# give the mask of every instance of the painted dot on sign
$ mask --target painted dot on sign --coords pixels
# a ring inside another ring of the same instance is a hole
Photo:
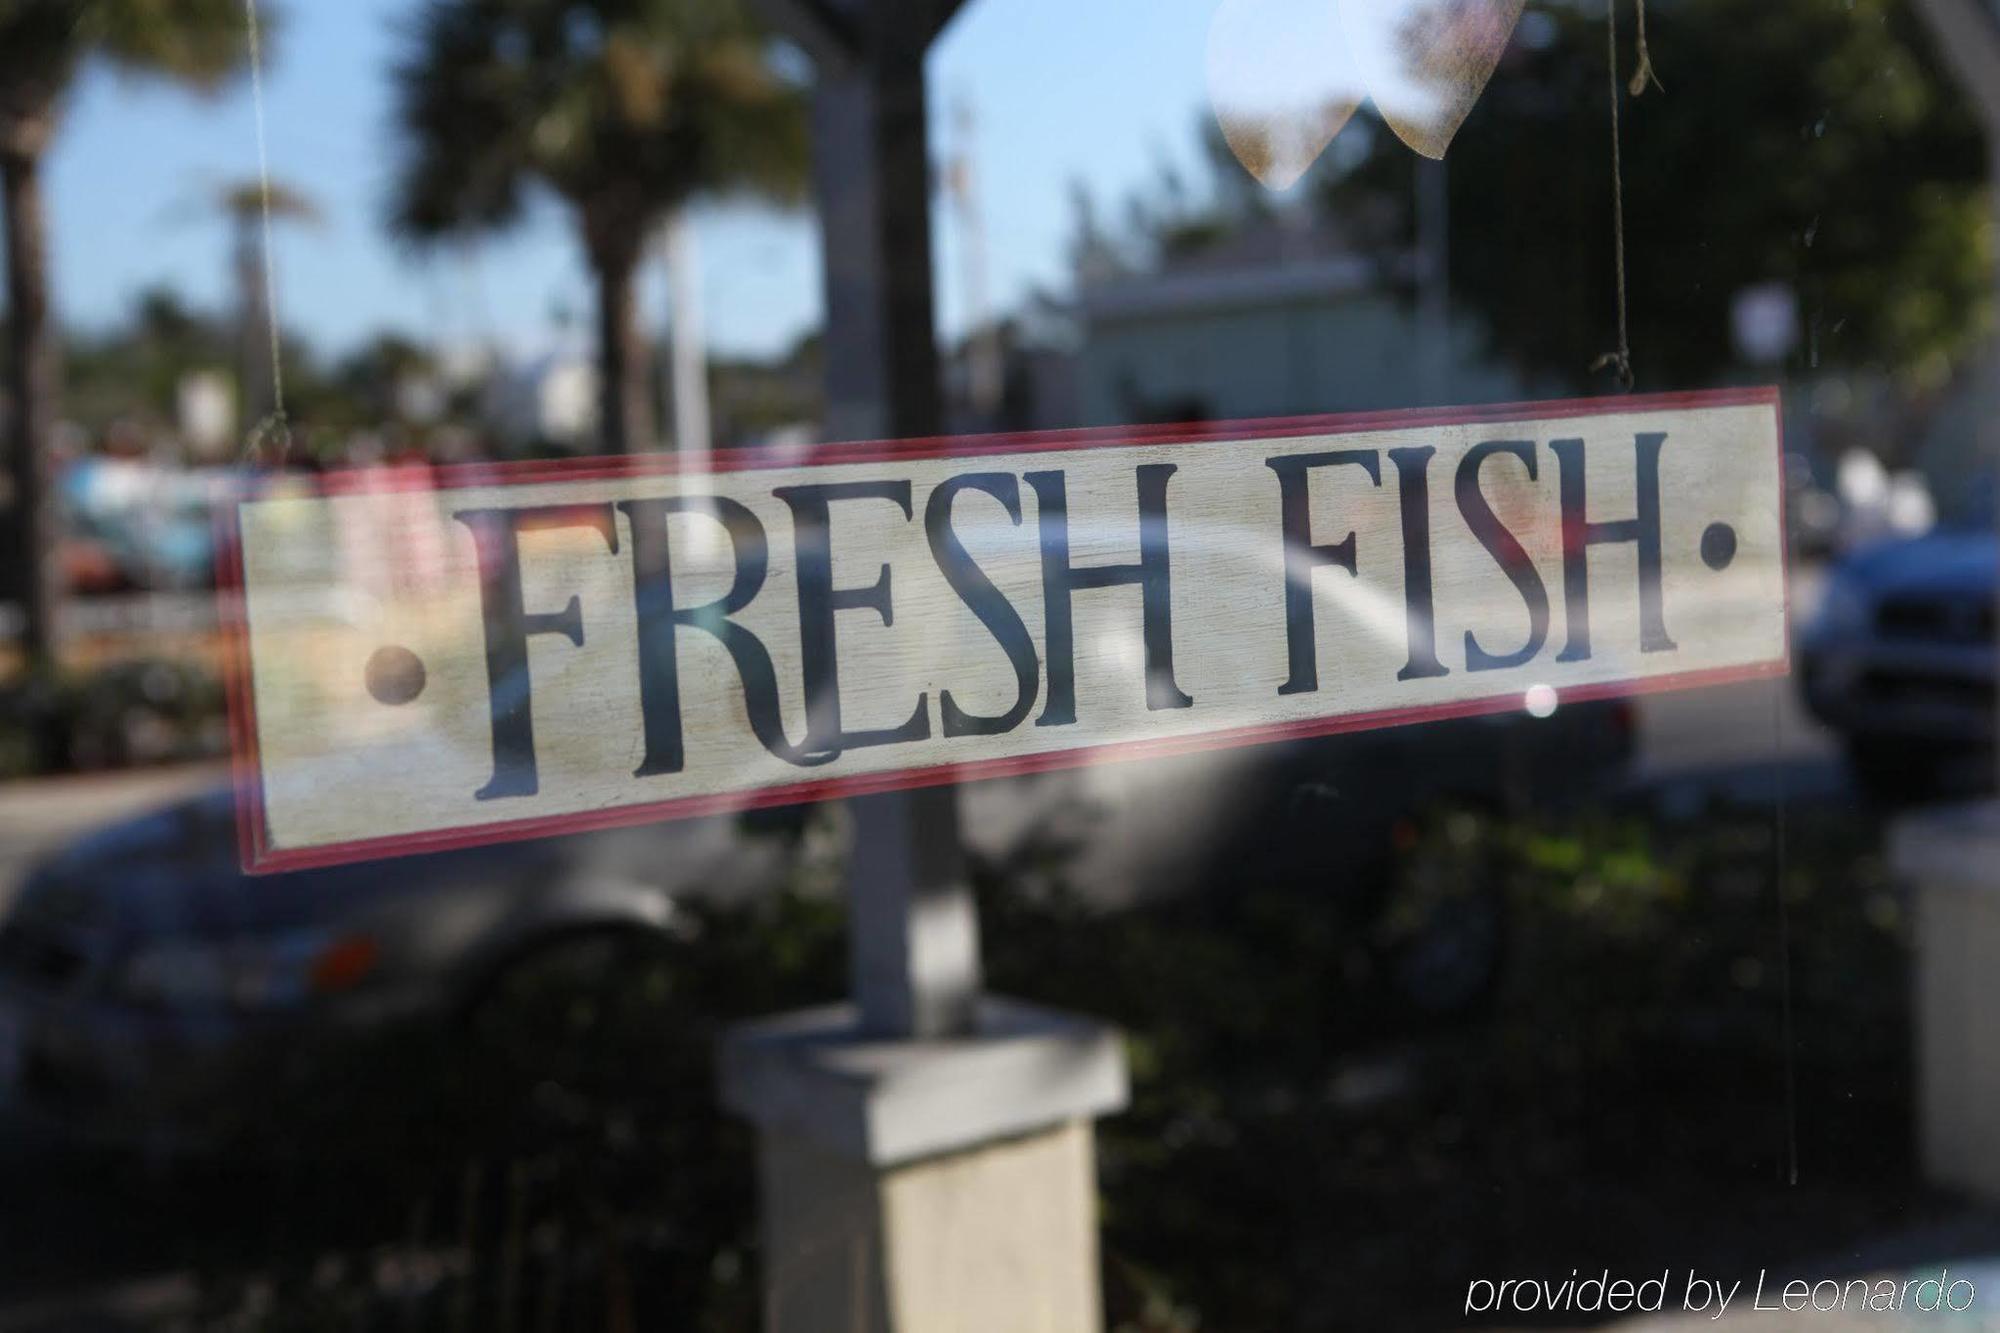
[[[371,654],[365,666],[364,677],[367,690],[376,701],[389,706],[399,706],[412,702],[421,694],[426,684],[426,672],[421,659],[407,648],[391,645],[379,648]]]
[[[1733,561],[1737,552],[1737,536],[1733,528],[1725,523],[1717,522],[1708,526],[1703,533],[1700,547],[1702,559],[1712,570],[1719,571],[1726,569]]]
[[[1547,718],[1553,715],[1557,710],[1559,700],[1556,690],[1548,684],[1535,684],[1524,693],[1523,706],[1531,716],[1538,718]]]

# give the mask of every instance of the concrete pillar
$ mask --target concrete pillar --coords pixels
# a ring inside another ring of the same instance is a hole
[[[724,1040],[722,1082],[725,1104],[758,1127],[765,1255],[765,1327],[774,1333],[1098,1333],[1102,1329],[1091,1118],[1123,1108],[1127,1095],[1122,1040],[1107,1025],[983,995],[976,908],[964,869],[954,788],[937,787],[854,799],[855,852],[850,869],[853,1002],[742,1026]],[[933,436],[942,420],[931,286],[931,178],[923,55],[960,0],[759,0],[812,54],[818,74],[813,101],[814,175],[825,270],[827,430],[831,439]]]
[[[1092,1118],[1124,1107],[1128,1089],[1121,1039],[1101,1023],[988,996],[969,1035],[923,1042],[877,1040],[866,1035],[854,1005],[835,1005],[736,1029],[723,1048],[725,1103],[758,1126],[764,1233],[765,1329],[777,1333],[1102,1333]]]
[[[1913,887],[1916,925],[1914,983],[1920,1154],[1926,1177],[1936,1184],[2000,1202],[2000,968],[1994,965],[2000,957],[2000,803],[1983,803],[1920,813],[1901,820],[1892,833],[1891,852],[1894,869]]]

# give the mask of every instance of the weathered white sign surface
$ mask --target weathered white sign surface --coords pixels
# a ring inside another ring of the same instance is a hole
[[[1787,655],[1782,479],[1776,394],[1757,391],[1253,424],[1203,433],[1113,432],[820,449],[808,458],[724,457],[701,475],[680,475],[669,457],[334,475],[312,492],[248,500],[236,512],[237,722],[245,859],[257,869],[296,867],[441,846],[1507,709],[1542,702],[1783,672]]]

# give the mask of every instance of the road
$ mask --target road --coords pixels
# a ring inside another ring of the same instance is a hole
[[[195,765],[127,773],[89,775],[0,784],[0,909],[4,906],[19,878],[36,857],[87,830],[156,807],[226,780],[225,765]]]

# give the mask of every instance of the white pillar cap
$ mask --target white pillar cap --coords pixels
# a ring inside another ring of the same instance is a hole
[[[1122,1036],[1115,1028],[1092,1019],[991,996],[980,1000],[975,1032],[968,1036],[918,1041],[871,1040],[861,1037],[855,1005],[830,1005],[742,1025],[725,1034],[720,1057],[724,1104],[764,1130],[793,1134],[877,1166],[893,1166],[1123,1110],[1130,1096]]]

